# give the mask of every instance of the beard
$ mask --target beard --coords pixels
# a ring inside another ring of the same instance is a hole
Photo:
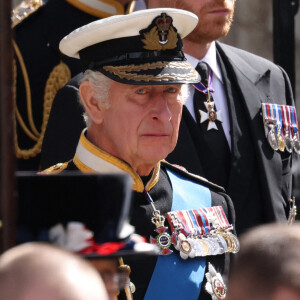
[[[199,22],[195,29],[185,38],[193,42],[204,43],[209,43],[227,35],[231,27],[233,20],[233,15],[229,15],[224,21],[224,18],[217,19],[210,23]]]
[[[192,12],[198,16],[199,21],[195,29],[185,39],[193,42],[202,43],[209,43],[227,35],[231,27],[233,20],[235,6],[231,3],[228,3],[234,0],[213,0],[203,5],[198,11],[192,7],[184,0],[160,0],[160,7],[169,7],[181,9],[186,10]],[[215,10],[216,9],[227,9],[231,12],[226,16],[216,16],[208,15],[209,11]],[[200,0],[193,0],[196,1],[202,1]]]

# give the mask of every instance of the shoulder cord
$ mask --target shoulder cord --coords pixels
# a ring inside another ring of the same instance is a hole
[[[71,77],[71,72],[67,65],[61,61],[58,65],[54,67],[49,76],[46,83],[44,95],[43,115],[43,119],[41,127],[41,132],[38,132],[34,123],[32,112],[32,108],[31,93],[29,79],[25,64],[21,53],[15,41],[13,39],[13,47],[21,68],[22,74],[23,75],[26,93],[27,113],[30,130],[26,125],[18,109],[16,101],[17,95],[16,89],[17,79],[17,71],[16,62],[14,59],[13,68],[13,95],[15,114],[15,136],[14,140],[16,153],[17,158],[27,159],[34,157],[40,153],[45,132],[49,117],[52,104],[57,91],[69,81]],[[20,126],[26,135],[37,143],[30,149],[20,149],[18,142],[16,125],[17,121]]]

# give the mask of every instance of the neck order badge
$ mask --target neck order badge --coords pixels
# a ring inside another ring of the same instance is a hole
[[[221,110],[217,111],[213,108],[215,107],[214,102],[211,96],[211,94],[215,92],[212,86],[213,73],[211,70],[208,75],[208,70],[209,66],[205,63],[201,62],[197,65],[196,69],[199,73],[201,77],[201,82],[193,85],[195,88],[195,93],[198,91],[206,95],[206,101],[204,101],[204,104],[206,108],[207,112],[205,112],[199,109],[200,117],[200,123],[202,123],[208,120],[208,123],[207,130],[209,130],[213,129],[218,130],[217,126],[215,122],[218,121],[222,122],[221,114]]]

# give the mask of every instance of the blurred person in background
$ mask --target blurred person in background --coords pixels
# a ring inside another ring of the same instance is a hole
[[[95,269],[86,261],[74,254],[50,245],[41,243],[25,243],[25,244],[13,247],[5,252],[0,256],[0,298],[12,300],[63,300],[67,299],[78,300],[108,300],[107,293],[101,277]]]
[[[240,238],[241,246],[241,250],[235,257],[229,274],[228,293],[227,300],[250,300],[254,299],[265,300],[300,300],[300,223],[296,222],[293,226],[278,223],[259,226],[250,230]]]

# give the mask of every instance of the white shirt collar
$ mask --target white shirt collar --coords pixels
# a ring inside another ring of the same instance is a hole
[[[200,60],[186,53],[185,54],[186,57],[188,61],[194,68],[197,66],[198,62],[203,61],[207,63],[209,65],[213,72],[216,77],[222,82],[223,82],[222,78],[222,74],[219,66],[217,62],[216,50],[216,46],[215,42],[212,42],[208,51],[204,58]]]

